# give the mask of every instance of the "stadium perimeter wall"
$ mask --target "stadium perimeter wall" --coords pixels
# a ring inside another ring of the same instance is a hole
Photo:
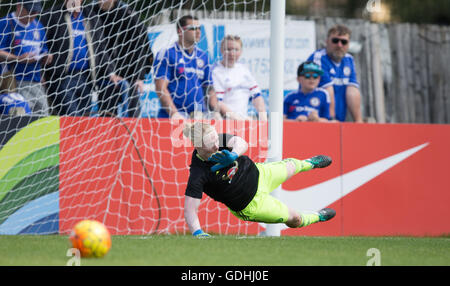
[[[141,119],[49,117],[45,118],[21,117],[0,119],[0,146],[0,234],[56,233],[68,234],[72,226],[80,219],[87,218],[103,221],[114,234],[187,233],[183,217],[184,190],[188,176],[188,168],[193,147],[182,138],[180,125],[165,120]],[[283,229],[282,235],[346,236],[351,235],[384,236],[398,235],[417,236],[438,236],[450,233],[450,208],[450,178],[447,163],[450,156],[450,125],[402,124],[304,123],[284,122],[284,157],[306,158],[318,154],[327,154],[333,158],[333,164],[327,168],[299,174],[282,185],[281,199],[291,206],[301,210],[314,210],[328,206],[337,209],[335,220],[303,229]],[[256,234],[264,230],[264,225],[252,222],[241,224],[221,205],[204,197],[200,210],[200,219],[209,233]],[[267,154],[267,124],[255,122],[227,122],[216,125],[219,132],[234,132],[250,142],[248,155],[257,162],[264,162]]]

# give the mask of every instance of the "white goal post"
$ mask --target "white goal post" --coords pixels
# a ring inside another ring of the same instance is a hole
[[[269,108],[271,112],[269,123],[269,144],[268,160],[273,162],[282,160],[283,148],[282,149],[283,137],[283,117],[284,63],[284,53],[285,35],[284,31],[285,27],[285,1],[271,0],[271,35],[270,58],[270,64],[271,68],[270,75],[270,87]],[[271,236],[280,236],[281,231],[278,224],[275,224],[266,226],[266,235]],[[273,196],[278,198],[281,186],[271,193]]]

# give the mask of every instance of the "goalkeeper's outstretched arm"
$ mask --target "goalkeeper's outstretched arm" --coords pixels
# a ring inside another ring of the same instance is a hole
[[[201,200],[199,199],[188,196],[185,196],[184,216],[190,232],[193,233],[197,230],[201,228],[200,223],[198,217],[198,210]]]
[[[198,210],[201,200],[196,198],[191,197],[186,195],[185,197],[184,216],[189,229],[193,236],[201,238],[206,237],[210,237],[210,235],[204,232],[201,228],[198,216]]]

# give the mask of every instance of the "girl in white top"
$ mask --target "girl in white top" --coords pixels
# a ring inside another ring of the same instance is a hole
[[[260,120],[267,120],[267,117],[264,99],[261,95],[261,91],[257,83],[246,66],[237,62],[242,53],[242,40],[237,36],[228,35],[221,41],[221,50],[223,57],[221,61],[216,63],[213,68],[212,75],[214,86],[219,103],[220,112],[226,119],[237,120],[244,120],[251,119],[248,115],[248,104],[251,99]]]

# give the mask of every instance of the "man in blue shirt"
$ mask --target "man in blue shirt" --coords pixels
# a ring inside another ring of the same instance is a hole
[[[325,73],[321,80],[319,86],[324,88],[333,84],[335,107],[335,118],[340,121],[345,121],[348,108],[355,122],[363,122],[361,110],[361,95],[359,89],[359,84],[357,80],[353,57],[347,53],[350,42],[351,32],[346,26],[338,25],[329,30],[327,39],[326,48],[314,52],[307,60],[313,61],[322,67]]]
[[[330,118],[329,107],[330,101],[328,92],[325,89],[317,88],[321,78],[324,73],[320,66],[310,61],[302,63],[298,68],[297,73],[297,79],[300,84],[299,90],[291,93],[286,96],[284,100],[284,118],[289,120],[304,121],[327,122]]]
[[[41,74],[41,64],[47,65],[51,63],[52,59],[52,55],[48,54],[46,43],[45,29],[42,25],[36,18],[37,14],[41,11],[42,7],[39,1],[24,0],[17,3],[16,10],[0,20],[0,59],[8,64],[10,70],[14,73],[17,84],[17,91],[29,101],[33,113],[44,116],[48,115],[48,108],[47,95],[41,83],[42,79]]]
[[[160,100],[162,107],[158,116],[163,118],[182,119],[192,116],[198,112],[203,113],[208,111],[207,104],[215,111],[217,111],[217,99],[212,84],[212,80],[208,54],[197,47],[201,34],[199,22],[197,18],[190,15],[187,15],[180,18],[177,22],[178,41],[166,50],[160,51],[157,55],[153,65],[155,74],[155,88]],[[207,90],[208,94],[207,100],[205,100],[203,89]]]

